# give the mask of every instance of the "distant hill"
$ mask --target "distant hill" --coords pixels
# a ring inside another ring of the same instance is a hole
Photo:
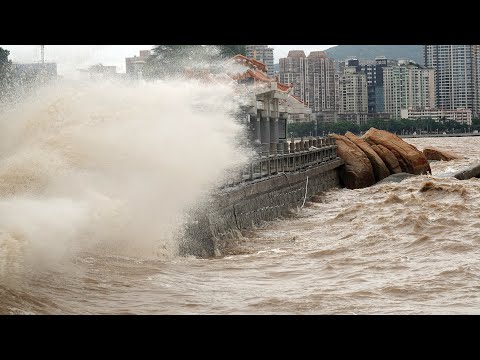
[[[388,59],[393,59],[406,58],[414,61],[423,66],[423,50],[422,45],[339,45],[325,50],[328,56],[336,60],[344,60],[349,57],[356,57],[360,60],[374,60],[375,57],[380,56],[384,56]]]

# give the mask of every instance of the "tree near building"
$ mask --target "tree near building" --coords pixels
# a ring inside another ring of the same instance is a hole
[[[239,54],[245,56],[246,54],[246,45],[215,45],[219,48],[221,56],[228,57],[226,58],[232,57]]]
[[[246,52],[246,45],[157,45],[153,50],[153,54],[147,62],[144,76],[148,79],[164,78],[170,76],[174,76],[183,73],[186,68],[196,66],[194,67],[204,68],[213,66],[222,59],[232,57],[240,53],[244,55]]]
[[[0,99],[4,98],[5,94],[10,88],[12,85],[12,70],[13,66],[11,60],[7,60],[10,53],[9,51],[0,47]]]
[[[472,129],[475,130],[480,130],[480,118],[473,118],[472,121]]]

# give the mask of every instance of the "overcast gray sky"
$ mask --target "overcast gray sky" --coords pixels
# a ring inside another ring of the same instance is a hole
[[[101,63],[104,65],[116,65],[118,72],[125,72],[125,58],[138,55],[139,51],[152,48],[152,45],[45,45],[45,60],[48,62],[56,62],[58,67],[58,74],[68,76],[76,73],[78,69],[86,68],[91,65]],[[0,45],[1,47],[10,51],[9,59],[15,62],[35,62],[40,61],[40,45]],[[304,50],[307,54],[313,50],[323,50],[335,45],[270,45],[274,50],[275,63],[277,63],[279,58],[287,56],[289,50]]]

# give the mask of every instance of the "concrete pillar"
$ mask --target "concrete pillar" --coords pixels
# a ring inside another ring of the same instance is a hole
[[[262,142],[261,141],[261,134],[260,123],[260,119],[259,117],[254,115],[250,115],[250,127],[252,131],[252,136],[254,141]]]
[[[284,116],[286,115],[279,115],[279,121],[278,125],[279,133],[279,139],[287,139],[287,118]]]
[[[269,146],[269,154],[274,155],[278,154],[277,153],[277,144],[273,143],[270,143]]]
[[[335,147],[332,151],[332,159],[335,159],[337,156],[337,150]],[[336,139],[334,138],[331,139],[332,145],[336,145]]]
[[[291,139],[289,146],[290,146],[290,153],[294,153],[295,151],[295,144],[294,139]]]
[[[300,148],[300,151],[304,151],[304,144],[305,142],[304,137],[301,137],[299,148]]]
[[[279,129],[278,124],[279,126],[278,118],[270,118],[270,145],[271,153],[276,153],[277,151],[277,145],[279,141]],[[272,152],[273,148],[275,150]]]
[[[267,117],[262,116],[260,120],[261,136],[262,150],[264,153],[268,153],[270,149],[269,150],[270,144],[270,119]]]
[[[313,144],[313,138],[310,136],[308,139],[308,147],[310,148]]]
[[[283,144],[283,154],[288,154],[289,152],[289,145],[287,141],[285,141],[281,144]]]
[[[279,141],[279,119],[277,118],[271,118],[270,121],[270,142],[273,143],[278,143]]]
[[[270,143],[270,122],[268,117],[266,117],[262,116],[260,119],[260,125],[261,139],[260,139],[262,144]]]

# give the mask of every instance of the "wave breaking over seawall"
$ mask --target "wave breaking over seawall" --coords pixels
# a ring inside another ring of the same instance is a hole
[[[249,152],[238,144],[244,130],[233,115],[238,108],[233,87],[225,84],[202,84],[196,81],[173,80],[162,82],[130,85],[110,82],[61,82],[41,89],[33,96],[0,115],[0,279],[6,279],[27,269],[59,263],[80,252],[147,258],[167,258],[175,256],[178,248],[177,235],[184,222],[184,214],[192,206],[202,201],[228,169],[243,163]]]

